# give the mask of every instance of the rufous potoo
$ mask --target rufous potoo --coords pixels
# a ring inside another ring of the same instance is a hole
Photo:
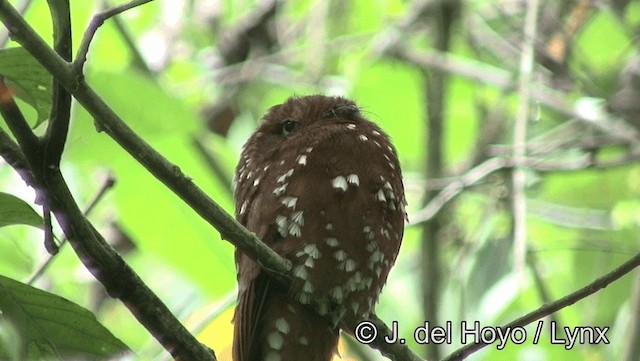
[[[244,146],[235,176],[236,219],[266,244],[293,264],[291,288],[285,288],[265,274],[255,262],[238,250],[236,256],[239,288],[238,303],[234,318],[233,356],[235,361],[291,361],[296,360],[329,361],[336,349],[340,322],[346,317],[366,317],[371,314],[399,250],[403,234],[406,204],[400,167],[396,152],[387,135],[376,125],[365,118],[356,104],[346,98],[314,95],[289,98],[285,103],[272,107],[261,120],[256,130]]]

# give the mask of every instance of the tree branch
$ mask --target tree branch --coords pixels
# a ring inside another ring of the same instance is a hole
[[[43,167],[59,167],[60,160],[63,152],[67,136],[70,118],[71,96],[66,90],[58,81],[54,79],[52,93],[52,104],[46,133],[43,138],[43,146],[44,162]],[[70,15],[69,0],[47,0],[49,5],[53,21],[54,49],[59,56],[66,61],[71,61],[72,49],[71,20]]]
[[[552,161],[541,159],[537,157],[504,157],[497,157],[491,158],[480,164],[468,170],[460,176],[451,178],[447,178],[446,184],[438,194],[424,207],[410,216],[410,224],[414,225],[428,221],[434,217],[444,206],[467,188],[477,184],[488,176],[498,171],[515,167],[519,167],[531,169],[540,172],[576,171],[590,168],[599,169],[603,169],[621,166],[640,160],[640,150],[632,150],[618,158],[600,161],[591,157],[578,159],[573,161]]]
[[[33,144],[34,135],[28,127],[8,88],[4,83],[0,81],[0,91],[3,101],[0,107],[0,113],[5,120],[24,151],[26,161],[34,182],[28,184],[35,188],[40,202],[44,208],[53,212],[70,243],[87,269],[102,283],[111,297],[118,298],[129,308],[134,315],[176,359],[193,360],[216,360],[212,351],[200,343],[191,335],[162,302],[142,281],[134,271],[130,268],[84,216],[76,204],[58,167],[41,167],[44,157],[37,144]],[[13,159],[20,159],[20,155],[12,142],[6,141],[8,137],[3,131],[0,135],[2,154],[14,152],[6,158]],[[29,145],[35,148],[24,148]]]
[[[133,0],[128,3],[122,4],[99,13],[93,16],[80,44],[76,57],[73,63],[73,66],[77,72],[81,72],[83,67],[86,62],[90,45],[96,32],[104,23],[108,19],[130,9],[147,3],[154,0]]]
[[[640,265],[640,253],[633,257],[615,269],[583,287],[553,302],[545,304],[539,308],[501,327],[504,330],[517,327],[522,327],[571,305],[582,299],[583,299],[606,287],[610,284],[633,270]],[[457,361],[462,360],[471,354],[489,345],[482,343],[474,343],[463,347],[452,353],[441,361]]]
[[[111,189],[115,184],[115,178],[110,174],[100,188],[96,194],[86,207],[83,213],[85,217],[88,217],[91,212],[103,197],[109,189]],[[51,254],[47,259],[36,271],[29,279],[26,283],[30,285],[32,284],[43,275],[52,263],[55,258]],[[60,240],[59,248],[62,248],[66,244],[68,240],[65,234]]]
[[[94,118],[99,127],[110,136],[125,150],[151,173],[175,193],[202,217],[221,233],[223,239],[228,240],[262,265],[272,265],[266,270],[280,281],[287,281],[282,275],[287,274],[291,268],[290,262],[284,260],[276,253],[243,227],[198,187],[175,165],[170,162],[151,147],[128,127],[124,121],[104,102],[86,82],[80,73],[75,71],[53,51],[9,4],[6,0],[0,0],[0,21],[7,25],[15,38],[28,51],[57,79],[62,83],[65,87]]]

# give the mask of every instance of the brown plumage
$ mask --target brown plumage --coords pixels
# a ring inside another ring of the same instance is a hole
[[[296,360],[323,361],[330,360],[335,350],[339,333],[339,322],[346,316],[366,317],[371,313],[398,253],[403,233],[405,214],[405,200],[399,162],[387,135],[377,126],[363,117],[355,103],[344,98],[315,95],[292,98],[270,109],[244,147],[236,172],[236,218],[278,253],[293,262],[293,282],[290,289],[285,289],[263,273],[258,265],[240,251],[236,252],[239,288],[238,303],[235,314],[233,356],[235,361],[291,361]],[[317,309],[309,307],[313,300]]]

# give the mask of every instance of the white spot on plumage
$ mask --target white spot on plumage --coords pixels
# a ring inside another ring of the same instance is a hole
[[[241,215],[245,213],[248,203],[248,201],[246,200],[242,203],[241,208],[239,213],[241,214]]]
[[[303,224],[304,226],[304,221],[303,212],[301,211],[297,211],[292,214],[287,224],[288,228],[287,229],[289,234],[295,237],[300,237],[302,233],[301,232]]]
[[[357,186],[359,185],[359,178],[357,174],[349,174],[346,179],[348,183],[352,185]]]
[[[282,347],[284,340],[281,334],[277,331],[272,331],[269,335],[267,339],[269,345],[272,349],[276,350],[280,350]]]
[[[358,137],[361,141],[366,141],[370,139],[366,136],[367,135],[362,134],[361,133]]]
[[[355,130],[356,129],[356,125],[351,123],[350,123],[346,125],[347,128],[351,130]]]
[[[266,172],[269,168],[271,166],[267,165],[263,167],[263,172]]]
[[[382,202],[386,202],[387,200],[384,193],[382,189],[380,189],[376,194],[376,198],[377,200]]]
[[[351,279],[348,279],[345,285],[345,289],[349,292],[353,292],[357,290],[357,284],[353,278],[349,278]]]
[[[348,259],[341,263],[341,268],[348,272],[350,272],[354,271],[356,267],[356,263],[355,260],[349,259]]]
[[[284,334],[287,334],[289,331],[290,330],[288,322],[282,317],[281,317],[277,319],[276,318],[275,325],[276,329],[280,332]]]
[[[310,293],[314,292],[313,291],[313,287],[311,283],[309,281],[305,281],[303,285],[303,292]]]
[[[332,223],[327,223],[327,225],[325,227],[326,230],[333,230],[333,226]]]
[[[376,250],[377,251],[373,252],[369,259],[369,263],[368,268],[373,271],[377,264],[378,264],[382,261],[383,255],[381,252]]]
[[[296,297],[299,302],[303,304],[309,304],[311,300],[311,294],[306,292],[302,292]]]
[[[297,158],[297,163],[304,166],[305,165],[307,164],[307,155],[299,155]]]
[[[339,261],[344,261],[346,258],[346,252],[343,250],[339,250],[334,253],[334,258]]]
[[[370,226],[365,226],[363,229],[363,233],[365,234],[365,238],[368,240],[374,240],[372,239],[376,236],[375,235],[373,231]]]
[[[288,223],[287,217],[281,215],[277,215],[275,221],[278,228],[278,231],[282,237],[287,237]]]
[[[376,241],[371,241],[373,242],[368,243],[366,247],[366,249],[368,252],[372,252],[378,248],[377,243],[374,242]]]
[[[332,184],[333,188],[339,189],[343,191],[346,191],[348,185],[347,182],[346,178],[343,176],[337,176],[332,180]]]
[[[362,280],[362,276],[361,272],[357,271],[353,274],[353,276],[347,281],[355,285],[359,284]]]
[[[371,257],[375,262],[379,262],[383,260],[384,258],[384,254],[381,252],[380,251],[376,251]]]
[[[365,278],[363,284],[364,282],[365,289],[370,289],[372,284],[373,280],[372,278]]]
[[[286,183],[274,189],[273,193],[277,196],[281,196],[285,192],[288,185],[288,183]]]
[[[297,197],[293,197],[287,196],[288,197],[284,197],[281,201],[282,204],[289,208],[295,209],[298,199]]]
[[[339,241],[335,238],[331,237],[327,238],[326,237],[325,242],[326,242],[328,246],[333,247],[337,247],[339,245]]]
[[[291,222],[290,224],[289,222],[289,226],[288,230],[289,234],[295,237],[301,237],[302,233],[301,232],[301,226],[296,223]]]
[[[319,250],[317,246],[314,244],[306,244],[304,248],[304,252],[309,255],[309,257],[313,258],[314,259],[318,259],[320,256],[321,255]]]
[[[306,280],[307,280],[308,275],[306,267],[304,265],[300,265],[294,268],[294,276],[301,279]]]
[[[309,268],[313,268],[315,259],[311,257],[308,257],[305,262],[304,265]]]
[[[396,200],[396,198],[395,193],[391,190],[386,190],[385,193],[388,199],[392,200]]]
[[[313,149],[313,147],[308,147],[304,150],[308,153],[311,153]]]
[[[305,346],[309,344],[309,342],[307,338],[308,337],[303,336],[299,336],[297,340],[299,344],[304,345],[305,345]]]
[[[254,187],[258,186],[260,182],[261,178],[259,177],[258,177],[254,180],[253,185]]]
[[[344,295],[343,290],[341,287],[337,286],[333,288],[332,288],[330,292],[330,296],[335,300],[339,302],[341,302],[343,299]]]
[[[382,269],[381,267],[377,267],[375,271],[377,276],[380,277],[381,271],[382,273]]]
[[[372,134],[376,136],[380,136],[381,134],[381,133],[375,130],[374,131],[373,129]]]
[[[301,226],[305,225],[304,224],[304,220],[303,211],[296,211],[298,212],[294,212],[291,216],[291,220],[292,222],[300,225]]]
[[[291,169],[290,169],[279,177],[278,179],[277,177],[277,183],[284,183],[287,179],[289,177],[293,174],[294,170],[293,168]]]
[[[271,350],[266,356],[264,360],[267,361],[282,361],[282,359],[279,352],[277,351]]]

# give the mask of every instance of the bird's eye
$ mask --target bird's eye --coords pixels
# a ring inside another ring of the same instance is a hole
[[[282,124],[282,134],[286,136],[298,128],[300,124],[298,121],[289,119],[289,120],[284,121]]]

